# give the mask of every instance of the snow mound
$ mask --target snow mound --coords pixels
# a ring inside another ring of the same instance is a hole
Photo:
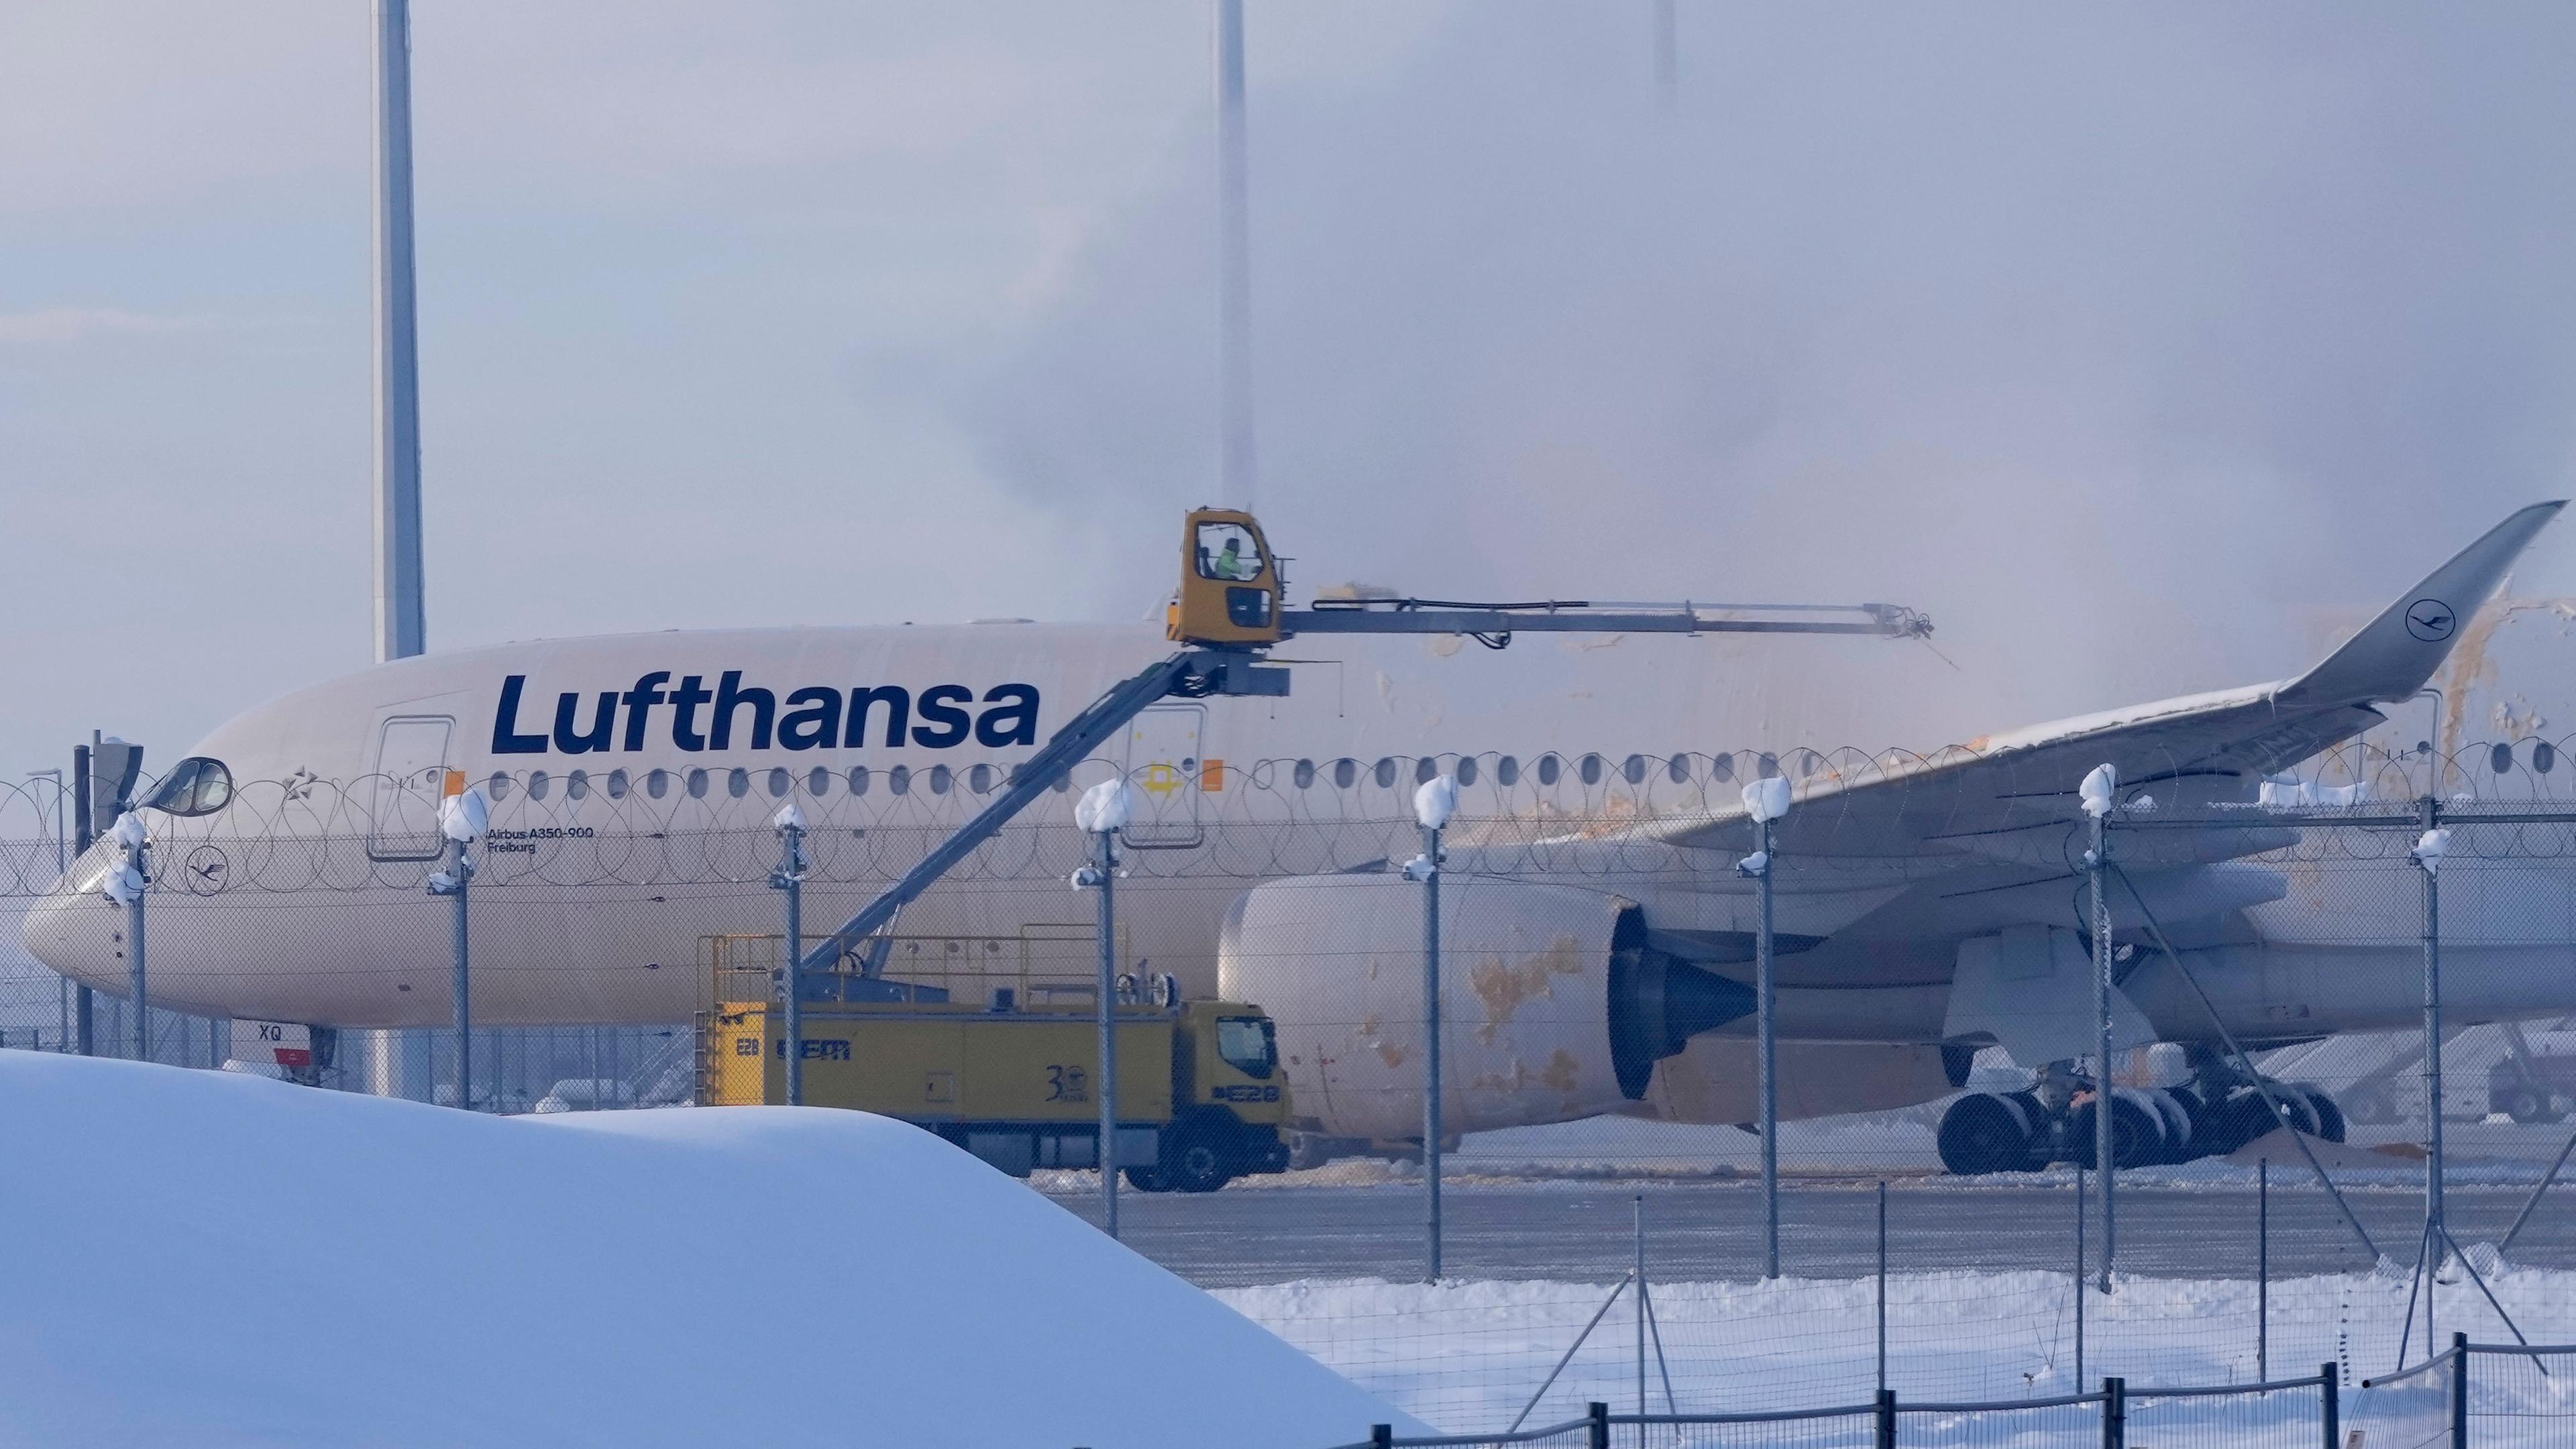
[[[219,1446],[533,1444],[643,1446],[840,1441],[929,1446],[1313,1446],[1350,1441],[1374,1422],[1412,1423],[1246,1318],[938,1138],[884,1118],[820,1109],[685,1109],[500,1119],[218,1073],[0,1050],[0,1089],[15,1106],[0,1121],[0,1220],[15,1247],[0,1304],[1,1442]]]

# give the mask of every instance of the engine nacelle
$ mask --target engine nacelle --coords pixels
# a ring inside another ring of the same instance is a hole
[[[1449,1132],[1572,1120],[1645,1098],[1656,1061],[1681,1051],[1693,1035],[1752,1011],[1752,990],[1648,948],[1644,916],[1636,903],[1601,891],[1452,873],[1441,878],[1443,1126]],[[1246,891],[1229,916],[1220,946],[1219,985],[1225,998],[1262,1005],[1278,1024],[1279,1049],[1302,1128],[1342,1137],[1419,1138],[1423,1129],[1423,886],[1394,874],[1288,878]]]

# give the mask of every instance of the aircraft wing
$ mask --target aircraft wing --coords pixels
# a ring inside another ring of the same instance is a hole
[[[2263,777],[2360,734],[2384,718],[2376,706],[2412,698],[2444,661],[2466,620],[2495,593],[2530,539],[2564,507],[2563,500],[2532,505],[2514,513],[2397,599],[2329,657],[2295,679],[2153,703],[1989,736],[1933,755],[1847,753],[1818,760],[1810,773],[1792,764],[1794,807],[1773,829],[1776,847],[1796,859],[1888,860],[1948,853],[2003,862],[2060,864],[2081,850],[2077,786],[2087,773],[2106,762],[2116,767],[2123,802],[2150,795],[2164,811],[2254,800]],[[2132,860],[2149,849],[2178,863],[2247,854],[2289,843],[2289,831],[2152,832],[2123,851]],[[1736,850],[1751,840],[1751,824],[1739,808],[1646,828],[1670,843]]]

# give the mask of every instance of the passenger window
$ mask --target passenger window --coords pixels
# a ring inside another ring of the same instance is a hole
[[[981,794],[989,792],[992,787],[992,771],[990,765],[979,764],[970,768],[968,775],[968,786],[974,793]]]
[[[851,795],[857,797],[863,797],[868,793],[870,781],[870,773],[867,767],[859,766],[850,768],[848,775],[848,788]]]
[[[1501,786],[1510,787],[1517,784],[1520,772],[1516,756],[1506,755],[1499,760],[1497,767],[1497,781]]]
[[[1561,772],[1561,763],[1558,757],[1551,753],[1541,757],[1536,770],[1540,784],[1544,786],[1553,786],[1558,782]]]
[[[179,762],[146,802],[146,806],[176,817],[195,817],[214,813],[224,808],[233,794],[233,785],[227,766],[209,757],[189,757]]]
[[[1376,784],[1382,788],[1391,788],[1396,782],[1396,767],[1393,758],[1382,758],[1374,765],[1373,774]]]
[[[815,767],[809,771],[806,783],[807,792],[812,796],[819,799],[828,795],[833,776],[829,769],[822,767]]]
[[[908,794],[911,774],[907,766],[897,765],[887,772],[888,787],[891,793],[900,796]]]
[[[929,776],[929,785],[933,794],[946,795],[951,787],[952,775],[949,767],[943,764],[932,767]]]
[[[1419,784],[1428,783],[1438,772],[1437,758],[1425,756],[1418,759],[1415,771],[1415,783]]]
[[[1267,1017],[1220,1017],[1216,1024],[1217,1054],[1237,1070],[1255,1078],[1268,1078],[1275,1068],[1275,1028]]]
[[[1679,753],[1671,758],[1667,767],[1668,778],[1675,783],[1686,783],[1691,778],[1692,770],[1691,761],[1687,753]]]
[[[1580,775],[1583,783],[1587,785],[1599,784],[1604,773],[1604,762],[1598,754],[1588,754],[1580,761]]]
[[[1316,777],[1316,770],[1313,761],[1306,759],[1301,759],[1296,762],[1292,773],[1292,777],[1295,788],[1302,790],[1312,786]]]
[[[708,792],[709,782],[707,771],[702,768],[694,768],[688,773],[686,785],[687,794],[692,798],[704,798]]]
[[[1630,784],[1642,784],[1646,774],[1646,763],[1644,757],[1632,754],[1624,761],[1622,769],[1623,776]]]
[[[2502,775],[2510,772],[2514,762],[2512,745],[2498,742],[2491,750],[2490,763],[2492,773]]]
[[[1333,769],[1334,784],[1337,788],[1346,790],[1354,786],[1357,776],[1356,762],[1348,758],[1336,760]]]
[[[1458,784],[1463,787],[1473,785],[1478,778],[1479,766],[1477,757],[1470,755],[1459,758],[1455,774]]]
[[[782,798],[788,793],[791,783],[791,776],[789,771],[783,767],[773,767],[768,773],[767,785],[768,791],[772,798]]]
[[[748,770],[742,767],[735,767],[728,772],[727,781],[727,790],[730,797],[738,799],[746,797],[749,792],[750,783]]]
[[[657,800],[665,798],[669,790],[670,776],[666,770],[657,768],[648,772],[645,783],[647,796]]]
[[[513,781],[507,773],[495,771],[486,782],[487,792],[491,800],[496,803],[506,799],[513,786]]]
[[[626,771],[622,768],[611,771],[606,778],[606,792],[611,799],[621,800],[629,793],[629,778]]]
[[[1722,782],[1731,782],[1735,777],[1735,770],[1732,759],[1731,753],[1719,753],[1712,758],[1710,773],[1711,779]]]
[[[577,769],[569,773],[566,784],[567,799],[576,801],[586,798],[589,793],[589,778],[586,771]]]
[[[1252,582],[1262,577],[1266,561],[1248,531],[1237,524],[1213,522],[1198,524],[1194,549],[1195,564],[1200,577],[1230,582]]]

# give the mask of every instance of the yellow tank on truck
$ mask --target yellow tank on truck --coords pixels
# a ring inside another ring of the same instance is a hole
[[[803,1009],[804,1094],[807,1105],[870,1111],[933,1130],[1006,1172],[1098,1167],[1097,1022],[1092,1006],[1027,1006],[1006,994],[990,1006],[948,1001],[810,1002]],[[1174,1006],[1119,1005],[1116,1163],[1140,1190],[1210,1191],[1239,1175],[1285,1170],[1289,1154],[1279,1133],[1292,1108],[1271,1020],[1257,1005],[1202,1000]],[[701,1024],[701,1103],[708,1105],[781,1104],[784,1100],[784,1018],[767,1002],[722,1003]]]

